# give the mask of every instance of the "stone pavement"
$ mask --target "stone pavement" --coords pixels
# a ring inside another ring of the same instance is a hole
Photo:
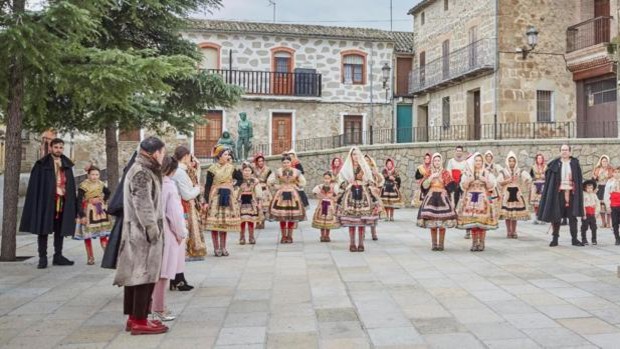
[[[448,230],[445,253],[430,251],[429,232],[414,227],[415,210],[397,210],[396,222],[381,222],[378,241],[366,240],[366,253],[349,253],[346,230],[334,231],[332,243],[319,243],[319,233],[304,222],[292,245],[278,245],[276,223],[268,223],[268,229],[259,232],[257,245],[236,245],[237,234],[231,234],[230,258],[209,257],[203,262],[188,263],[187,277],[197,288],[190,292],[170,292],[168,298],[170,308],[179,315],[166,335],[132,336],[123,331],[122,291],[112,285],[113,272],[85,264],[85,253],[81,242],[66,240],[66,254],[77,261],[75,267],[52,267],[42,271],[35,268],[34,259],[25,262],[0,264],[0,347],[13,348],[296,348],[527,348],[548,347],[611,348],[620,346],[620,280],[615,272],[620,262],[620,247],[614,246],[610,229],[599,229],[599,246],[578,248],[569,246],[568,232],[563,229],[559,248],[548,248],[547,226],[519,223],[520,240],[507,240],[503,229],[489,234],[486,252],[472,254],[461,230]],[[19,255],[35,255],[35,239],[31,236],[19,236]]]

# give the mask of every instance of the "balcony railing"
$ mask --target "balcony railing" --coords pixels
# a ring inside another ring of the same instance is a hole
[[[597,17],[572,26],[567,29],[567,53],[573,52],[582,49],[602,43],[607,43],[611,41],[612,17]]]
[[[495,42],[491,39],[481,39],[455,51],[451,52],[448,56],[444,56],[429,62],[424,66],[418,67],[410,72],[409,81],[409,94],[418,94],[425,91],[437,88],[491,71],[495,68]]]
[[[364,132],[360,131],[346,134],[298,140],[279,148],[294,149],[299,152],[308,151],[315,151],[356,145],[449,141],[486,140],[535,139],[586,138],[618,138],[618,121],[600,122],[573,122],[567,121],[563,122],[502,123],[492,124],[439,126],[404,128],[387,128]],[[253,151],[267,154],[278,155],[269,152],[275,148],[269,143],[255,144]]]
[[[251,95],[266,95],[285,96],[308,97],[320,97],[322,92],[321,89],[322,79],[321,74],[300,72],[286,73],[263,71],[229,70],[221,69],[212,69],[208,72],[221,75],[226,83],[239,86],[244,89],[245,93]]]

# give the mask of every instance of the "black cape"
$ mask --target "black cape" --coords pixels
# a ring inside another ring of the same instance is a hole
[[[546,222],[556,222],[562,219],[559,200],[559,189],[561,182],[561,159],[557,158],[549,162],[545,175],[545,182],[538,210],[538,220]],[[577,158],[571,157],[570,163],[573,181],[574,193],[573,197],[574,201],[572,207],[572,215],[575,217],[582,217],[584,212],[583,203],[583,178],[580,164]]]
[[[124,195],[123,191],[126,174],[134,163],[137,156],[137,152],[134,153],[123,171],[124,171],[122,178],[111,198],[108,204],[108,213],[116,217],[113,227],[110,234],[108,244],[104,252],[101,264],[101,268],[116,269],[119,248],[122,234],[124,205]]]
[[[55,215],[55,206],[56,182],[53,156],[49,154],[35,162],[30,175],[19,231],[40,235],[52,234]],[[74,165],[64,154],[61,158],[61,165],[66,177],[65,196],[64,206],[62,216],[61,234],[64,236],[73,236],[75,232],[77,212],[76,187],[72,168]]]

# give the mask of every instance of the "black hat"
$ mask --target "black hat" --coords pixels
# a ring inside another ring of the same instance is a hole
[[[583,182],[583,190],[586,191],[586,187],[589,185],[591,185],[595,190],[597,187],[597,182],[595,180],[591,179]]]

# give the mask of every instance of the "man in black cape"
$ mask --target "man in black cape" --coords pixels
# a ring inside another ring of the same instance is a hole
[[[549,246],[554,247],[558,245],[559,231],[562,218],[568,218],[573,247],[574,246],[584,246],[577,238],[577,217],[582,217],[584,213],[583,202],[583,189],[582,185],[583,181],[582,172],[578,159],[571,156],[571,147],[565,144],[560,147],[560,157],[553,160],[548,164],[545,176],[545,183],[540,202],[538,213],[538,220],[552,223],[553,233],[553,238]]]
[[[53,265],[71,265],[75,263],[62,256],[63,240],[65,236],[74,236],[77,213],[77,206],[75,181],[72,168],[74,164],[64,155],[64,140],[56,138],[50,142],[51,152],[36,162],[31,172],[19,231],[32,233],[38,235],[38,252],[39,258],[38,269],[45,269],[48,264],[47,255],[48,235],[54,234],[54,248]]]

